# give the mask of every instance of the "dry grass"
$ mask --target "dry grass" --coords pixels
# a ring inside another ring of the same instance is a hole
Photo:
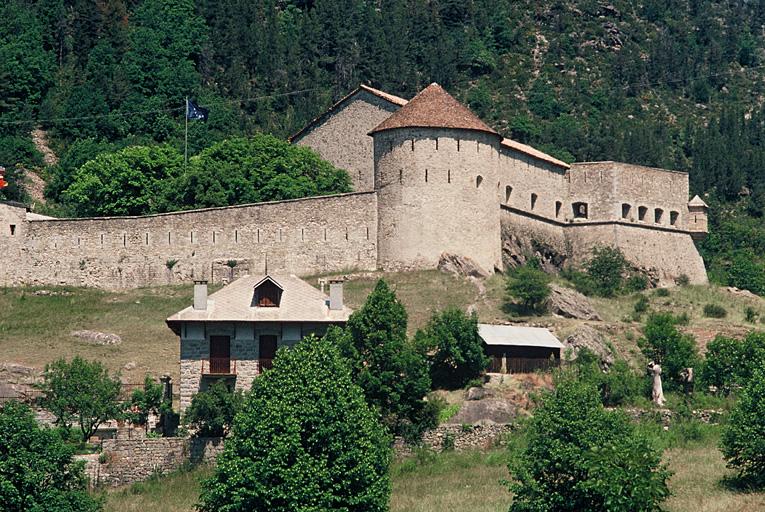
[[[124,380],[141,383],[144,373],[169,374],[178,380],[178,339],[165,324],[165,318],[191,303],[193,292],[190,286],[168,287],[140,289],[123,292],[110,292],[80,288],[46,288],[61,295],[35,295],[36,288],[0,288],[0,341],[3,361],[10,361],[41,368],[47,363],[62,357],[70,358],[76,355],[103,361],[113,372],[121,370]],[[101,346],[69,335],[74,330],[87,330],[115,333],[122,337],[121,345]],[[122,369],[127,362],[136,362],[136,368],[130,372]]]
[[[444,453],[419,462],[415,459],[395,464],[392,470],[393,480],[393,491],[391,499],[391,512],[498,512],[507,510],[511,499],[509,491],[499,482],[508,477],[505,452],[501,451],[486,452]]]
[[[707,446],[684,449],[669,449],[665,456],[674,474],[670,481],[670,485],[673,495],[666,503],[667,510],[671,512],[752,512],[765,510],[765,492],[747,493],[732,490],[722,482],[725,476],[733,476],[733,473],[726,469],[721,453],[714,446]]]
[[[192,469],[179,471],[164,477],[154,479],[116,490],[112,490],[105,493],[104,512],[142,512],[154,510],[161,510],[165,512],[192,512],[199,496],[200,480],[210,475],[212,470],[206,466],[201,466]]]
[[[508,478],[506,453],[502,449],[485,452],[444,453],[439,455],[426,453],[414,458],[395,463],[391,470],[393,489],[391,500],[391,512],[498,512],[507,510],[512,496],[501,481]],[[675,474],[669,482],[673,495],[663,506],[669,512],[752,512],[765,510],[765,493],[748,493],[731,490],[721,480],[730,475],[718,450],[713,446],[668,449],[664,457]],[[209,475],[210,468],[202,467],[121,489],[108,491],[106,497],[105,512],[135,512],[160,508],[167,512],[191,512],[198,498],[200,479]]]

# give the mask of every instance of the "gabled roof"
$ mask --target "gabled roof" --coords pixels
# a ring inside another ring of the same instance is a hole
[[[695,195],[692,199],[688,204],[688,206],[699,207],[703,207],[708,208],[708,205],[701,199],[699,195]]]
[[[353,311],[346,306],[339,310],[330,310],[328,304],[329,297],[306,282],[294,275],[269,274],[268,276],[245,276],[240,278],[209,296],[206,310],[196,310],[190,306],[169,317],[166,322],[176,332],[179,324],[184,321],[283,322],[310,322],[315,323],[346,322]],[[256,307],[253,301],[255,288],[268,279],[283,289],[279,307]]]
[[[407,104],[408,100],[362,84],[335,103],[328,109],[317,117],[313,119],[300,130],[287,139],[292,142],[340,108],[355,96],[361,92],[367,92],[396,106],[400,107]]]
[[[564,348],[561,343],[548,329],[522,326],[485,324],[478,324],[479,334],[481,338],[487,345],[496,346],[528,346],[550,348]]]
[[[520,143],[510,139],[506,138],[501,141],[501,145],[503,146],[528,155],[535,158],[566,169],[570,169],[570,165],[528,145]]]
[[[278,288],[283,291],[284,290],[282,286],[269,275],[266,275],[266,276],[254,285],[253,288],[256,289],[266,282],[270,282],[276,286]]]
[[[391,129],[416,127],[427,128],[446,128],[472,130],[498,135],[496,131],[490,127],[436,83],[432,83],[406,104],[372,130],[369,135]]]

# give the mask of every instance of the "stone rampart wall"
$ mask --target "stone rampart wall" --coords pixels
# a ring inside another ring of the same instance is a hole
[[[40,220],[24,222],[22,257],[17,266],[4,265],[0,270],[0,284],[78,285],[116,288],[175,283],[203,278],[216,282],[227,281],[242,274],[270,271],[285,271],[303,275],[307,274],[350,269],[375,269],[377,264],[377,204],[375,192],[348,194],[138,217]],[[230,267],[228,262],[236,262],[236,266]]]
[[[565,170],[550,164],[531,157],[505,147],[501,147],[500,157],[498,192],[500,204],[528,212],[545,218],[564,220],[569,213],[570,203],[568,196],[568,184]],[[532,194],[535,197],[532,208]]]
[[[86,462],[86,473],[89,477],[91,485],[116,487],[145,480],[155,474],[165,474],[176,470],[188,463],[214,463],[217,456],[222,452],[224,444],[221,438],[150,438],[138,440],[110,439],[103,442],[101,456],[82,457]]]

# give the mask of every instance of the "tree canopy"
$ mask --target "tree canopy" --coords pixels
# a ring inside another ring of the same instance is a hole
[[[232,435],[227,441],[213,476],[203,484],[201,511],[220,512],[247,511],[278,512],[304,512],[324,510],[342,510],[350,512],[382,512],[387,510],[390,493],[389,466],[391,456],[390,439],[373,409],[367,405],[362,391],[352,380],[348,366],[340,355],[334,342],[309,336],[293,347],[279,350],[272,369],[255,379],[242,411],[236,417]]]
[[[293,145],[270,135],[258,134],[249,138],[232,138],[214,144],[193,158],[185,166],[183,155],[170,145],[146,146],[131,146],[112,152],[103,152],[108,146],[93,142],[72,146],[85,155],[94,155],[93,159],[85,162],[71,175],[63,163],[59,165],[49,192],[57,192],[62,202],[77,216],[118,215],[136,215],[275,200],[292,199],[315,195],[350,192],[350,180],[346,172],[335,168],[308,148]],[[83,158],[76,154],[70,156],[71,163],[79,163]]]
[[[87,482],[82,463],[73,460],[74,447],[65,443],[57,431],[39,426],[30,408],[23,404],[12,401],[0,406],[0,501],[3,505],[3,510],[18,511],[94,512],[101,511],[101,504],[88,493]]]
[[[422,429],[431,426],[432,419],[423,397],[430,389],[431,382],[425,357],[407,338],[407,312],[385,280],[379,280],[362,307],[349,317],[346,335],[336,334],[335,339],[343,354],[350,362],[353,379],[364,391],[367,401],[382,414],[383,423],[397,433],[416,437]]]

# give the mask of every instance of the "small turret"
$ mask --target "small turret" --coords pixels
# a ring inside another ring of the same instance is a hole
[[[689,215],[687,225],[693,239],[696,240],[703,240],[708,233],[708,206],[697,194],[688,204]]]

